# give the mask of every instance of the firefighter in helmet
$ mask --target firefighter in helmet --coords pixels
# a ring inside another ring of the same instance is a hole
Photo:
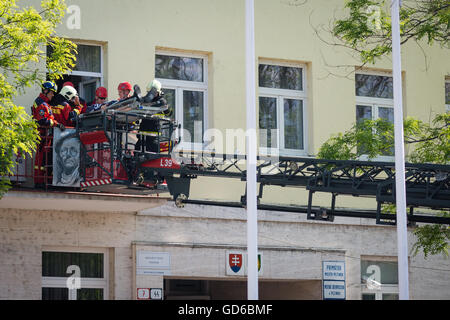
[[[65,126],[73,127],[76,121],[76,117],[81,113],[82,106],[78,104],[78,94],[75,88],[71,86],[64,86],[61,90],[56,96],[54,100],[52,108],[54,116],[57,121]]]
[[[166,118],[172,117],[172,109],[167,105],[167,101],[163,98],[164,94],[161,88],[161,83],[154,79],[147,87],[147,94],[144,98],[144,103],[150,103],[152,107],[159,107],[162,111],[149,118],[142,119],[139,128],[138,140],[135,146],[135,151],[160,152],[160,141],[159,137],[161,134],[161,125],[160,120]]]
[[[57,121],[54,117],[51,106],[49,105],[56,93],[57,89],[57,85],[51,81],[46,81],[41,86],[41,92],[37,98],[36,98],[32,107],[32,116],[37,123],[40,137],[40,141],[36,151],[34,173],[34,182],[39,185],[47,183],[46,178],[50,178],[50,173],[48,169],[52,162],[52,154],[51,150],[52,140],[52,135],[51,128],[58,127],[64,130],[64,126]]]

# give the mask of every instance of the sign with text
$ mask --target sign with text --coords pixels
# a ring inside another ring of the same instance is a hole
[[[328,280],[345,281],[345,262],[343,261],[323,261],[323,280]]]
[[[339,281],[323,280],[323,299],[326,300],[345,300],[346,296],[346,294],[345,281]]]
[[[138,250],[137,253],[136,270],[138,275],[170,275],[170,268],[171,264],[170,259],[170,252],[154,252],[142,250]]]
[[[346,296],[346,281],[345,270],[345,261],[323,261],[322,265],[323,267],[322,271],[323,287],[323,300],[345,300]]]

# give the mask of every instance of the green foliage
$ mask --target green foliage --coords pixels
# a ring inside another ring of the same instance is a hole
[[[413,246],[412,250],[415,256],[422,250],[426,259],[430,255],[442,254],[448,258],[448,243],[450,240],[450,227],[446,225],[426,225],[415,229],[414,233],[417,239],[417,241]],[[439,215],[445,217],[450,217],[450,213],[446,212],[443,212]]]
[[[348,0],[345,7],[349,10],[349,13],[344,19],[336,20],[332,31],[333,35],[337,38],[346,46],[358,52],[363,63],[375,63],[377,59],[391,52],[392,51],[391,34],[390,0]],[[412,39],[417,41],[423,40],[430,45],[437,41],[442,46],[448,48],[449,43],[450,23],[450,2],[446,0],[403,0],[400,12],[400,26],[401,40],[402,44]]]
[[[34,85],[40,85],[46,78],[46,72],[42,67],[42,62],[47,61],[47,67],[50,79],[56,79],[74,67],[76,46],[68,40],[55,37],[55,27],[61,23],[66,7],[63,0],[42,0],[40,11],[32,7],[19,8],[16,0],[1,0],[0,5],[0,145],[0,177],[4,177],[11,173],[13,165],[12,159],[13,155],[19,152],[23,154],[30,154],[35,150],[38,139],[38,134],[34,120],[26,113],[24,107],[16,106],[13,102],[14,97],[23,92],[25,88]],[[0,197],[7,191],[10,183],[6,178],[0,178]],[[46,48],[49,44],[53,48],[51,56],[47,59]]]
[[[365,119],[364,120],[352,126],[352,128],[343,133],[339,133],[326,141],[320,148],[317,157],[325,159],[352,160],[357,159],[364,155],[370,160],[382,155],[392,155],[391,151],[394,146],[394,131],[393,124],[384,119],[373,120]],[[444,113],[436,116],[431,125],[416,119],[409,117],[404,121],[404,143],[413,147],[409,155],[407,155],[407,161],[417,163],[425,163],[450,164],[450,113]]]
[[[391,0],[347,0],[345,7],[349,12],[344,18],[334,21],[332,34],[339,40],[340,44],[353,50],[358,53],[363,64],[374,64],[378,59],[392,52],[390,6]],[[367,120],[353,126],[350,130],[336,135],[327,140],[321,147],[318,154],[318,158],[333,159],[356,159],[366,154],[369,160],[381,155],[389,155],[394,145],[393,129],[392,125],[383,120]],[[401,45],[411,40],[418,42],[422,41],[430,45],[437,43],[444,48],[449,49],[450,19],[450,0],[403,0],[400,10],[400,27]],[[405,142],[411,149],[407,157],[407,161],[418,163],[450,164],[450,113],[437,115],[431,125],[410,117],[404,121],[404,136]],[[425,255],[443,253],[448,256],[448,247],[449,233],[448,226],[429,225],[416,228],[415,233],[417,241],[413,247],[416,255],[421,247]]]
[[[331,137],[321,146],[317,156],[324,159],[355,160],[364,155],[370,160],[388,153],[394,147],[393,125],[384,119],[372,120],[365,120],[354,125],[350,130]],[[408,161],[418,163],[450,164],[450,113],[437,114],[431,124],[412,118],[407,118],[404,122],[404,143],[413,147],[406,157]],[[450,231],[448,225],[426,225],[415,228],[414,234],[418,238],[412,249],[415,255],[422,249],[425,256],[441,253],[447,256]],[[395,205],[383,206],[383,213],[395,213]],[[444,213],[448,217],[450,213]]]

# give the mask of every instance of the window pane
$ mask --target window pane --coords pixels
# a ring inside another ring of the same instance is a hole
[[[182,57],[162,55],[156,55],[155,60],[155,74],[157,78],[161,78],[170,79],[192,81],[203,82],[203,58],[196,58]]]
[[[389,262],[371,261],[367,261],[361,260],[361,277],[362,283],[365,283],[366,279],[371,276],[376,282],[378,276],[381,284],[398,284],[398,277],[397,262]]]
[[[77,290],[77,300],[102,300],[104,299],[103,294],[103,289],[95,288],[82,288]]]
[[[394,109],[392,108],[388,108],[380,107],[378,108],[379,118],[384,119],[390,122],[390,123],[394,123]],[[395,149],[393,145],[389,150],[385,150],[381,153],[385,156],[394,156]]]
[[[278,148],[276,131],[277,127],[277,102],[276,98],[263,97],[259,97],[259,119],[260,139],[260,143],[261,147],[274,148]]]
[[[303,100],[284,99],[284,132],[285,142],[284,149],[304,149],[303,142]]]
[[[73,71],[83,71],[101,73],[101,49],[99,46],[81,45],[77,45],[77,49],[78,53],[76,56],[76,65]]]
[[[399,298],[398,294],[392,293],[383,293],[382,296],[382,300],[399,300]]]
[[[274,88],[294,90],[303,90],[302,77],[302,68],[260,64],[259,67],[259,87]]]
[[[362,300],[376,300],[375,298],[375,294],[362,294]]]
[[[68,300],[68,288],[42,288],[42,300]]]
[[[355,79],[356,95],[361,96],[392,99],[393,97],[393,77],[371,75],[361,74],[356,74]]]
[[[97,88],[97,81],[91,81],[93,82],[83,83],[83,97],[88,103],[94,101],[95,97],[95,92]]]
[[[372,107],[370,106],[357,105],[356,108],[356,122],[359,123],[366,119],[372,120]],[[364,145],[358,145],[357,150],[360,153],[364,154],[367,150],[368,149],[365,149]]]
[[[445,93],[446,97],[445,98],[445,102],[446,104],[450,104],[450,82],[446,82],[445,85]]]
[[[163,88],[162,90],[164,93],[164,99],[166,99],[167,103],[170,108],[172,108],[172,114],[170,118],[173,120],[175,117],[175,112],[176,102],[175,98],[176,94],[176,90],[174,89],[169,89]]]
[[[356,118],[357,124],[365,119],[367,119],[371,120],[372,118],[372,108],[371,106],[367,106],[357,105],[356,108]]]
[[[392,108],[388,108],[380,107],[378,108],[379,118],[380,118],[384,119],[390,122],[390,123],[394,123],[394,109]]]
[[[71,274],[66,273],[68,266],[73,265],[80,267],[82,278],[103,278],[103,254],[99,253],[87,253],[65,252],[42,252],[42,277],[69,277]]]
[[[203,92],[195,91],[191,91],[183,90],[183,129],[184,129],[190,132],[191,139],[187,141],[185,136],[183,140],[186,142],[203,142],[203,108],[204,110],[203,103]]]

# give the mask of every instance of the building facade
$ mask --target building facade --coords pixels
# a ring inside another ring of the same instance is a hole
[[[53,192],[20,189],[9,192],[0,202],[0,299],[146,299],[151,292],[152,298],[177,299],[246,299],[246,213],[244,209],[187,204],[184,208],[177,208],[166,194],[140,195],[123,194],[117,195],[69,191],[63,188]],[[245,129],[245,1],[196,0],[190,1],[67,0],[68,12],[57,33],[78,44],[77,67],[64,80],[71,80],[85,99],[91,102],[96,87],[103,85],[109,90],[109,99],[117,98],[116,87],[125,80],[144,88],[154,78],[161,81],[167,100],[175,109],[175,118],[185,130],[181,142],[190,150],[214,150],[225,153],[244,152],[245,146],[237,133]],[[323,142],[333,134],[349,129],[354,122],[365,118],[393,120],[392,75],[391,61],[387,58],[372,66],[359,67],[360,63],[346,51],[329,43],[333,40],[323,27],[329,25],[332,18],[343,10],[344,0],[319,0],[306,2],[261,0],[255,2],[255,28],[259,138],[259,155],[270,154],[275,151],[284,156],[314,157]],[[337,218],[332,222],[311,221],[301,214],[271,211],[258,211],[260,299],[320,299],[324,298],[369,299],[397,299],[398,293],[396,230],[394,226],[378,225],[371,219]],[[408,42],[402,49],[404,115],[426,120],[448,109],[450,62],[448,49]],[[420,254],[409,256],[410,298],[415,299],[450,299],[450,261],[440,256],[425,258]],[[197,178],[191,187],[191,198],[236,201],[245,191],[245,183],[233,179]],[[309,196],[305,190],[293,188],[266,187],[262,202],[305,205]],[[336,205],[341,208],[375,209],[375,200],[342,196]],[[325,266],[330,262],[333,268],[344,268],[338,280],[324,279]],[[37,87],[18,98],[16,103],[29,107],[39,91]],[[71,289],[68,280],[76,280],[77,271],[81,276],[81,289]],[[412,225],[408,230],[409,249],[415,242]],[[318,205],[328,205],[330,201],[327,196],[317,196]],[[336,290],[329,290],[327,281],[340,281]],[[217,133],[214,142],[207,141],[205,133]],[[392,154],[386,154],[381,160],[393,160]],[[29,2],[38,7],[38,0]]]

